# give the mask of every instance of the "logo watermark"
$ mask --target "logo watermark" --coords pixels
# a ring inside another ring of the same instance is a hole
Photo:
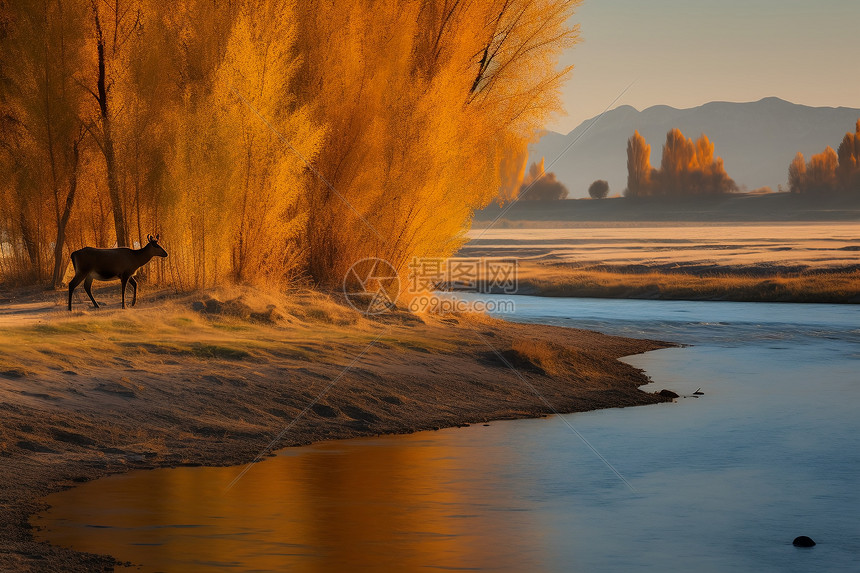
[[[441,258],[415,257],[409,263],[406,284],[402,285],[396,268],[388,261],[378,258],[366,258],[355,263],[349,270],[344,279],[343,289],[348,303],[359,312],[370,315],[380,314],[395,308],[399,299],[409,311],[441,314],[475,312],[482,313],[514,313],[515,302],[509,298],[480,298],[480,295],[513,295],[518,291],[517,259],[487,258]]]
[[[414,294],[436,290],[478,293],[483,294],[514,294],[518,291],[517,268],[517,259],[477,258],[413,258],[409,266],[409,287]]]
[[[363,314],[374,315],[383,313],[395,308],[401,290],[400,279],[396,269],[389,262],[379,258],[367,258],[356,262],[350,268],[344,278],[343,289],[347,302],[354,308]]]

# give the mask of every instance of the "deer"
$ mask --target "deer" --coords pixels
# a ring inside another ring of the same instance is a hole
[[[121,283],[122,299],[122,309],[126,308],[125,299],[126,287],[129,282],[133,288],[133,295],[131,306],[136,306],[137,282],[134,276],[137,271],[154,257],[168,257],[167,253],[158,243],[160,235],[156,234],[154,238],[150,235],[147,236],[148,243],[140,249],[133,249],[124,247],[104,249],[85,247],[76,251],[71,254],[71,260],[75,274],[69,285],[68,311],[72,311],[72,298],[74,291],[81,282],[94,307],[99,309],[100,305],[95,300],[91,291],[93,280],[105,281],[119,279]]]

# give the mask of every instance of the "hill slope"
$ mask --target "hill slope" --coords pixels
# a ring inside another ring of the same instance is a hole
[[[728,173],[738,184],[753,189],[767,185],[776,190],[779,184],[785,185],[789,163],[799,150],[806,156],[820,152],[828,145],[835,148],[860,117],[860,108],[818,108],[795,104],[776,98],[766,98],[752,103],[711,102],[695,108],[677,109],[666,106],[654,106],[641,111],[629,106],[622,106],[608,112],[601,118],[588,119],[567,135],[549,132],[532,146],[530,161],[546,157],[547,171],[553,171],[568,188],[572,198],[587,196],[587,187],[595,179],[604,179],[610,182],[610,194],[621,193],[626,186],[626,141],[637,129],[651,145],[652,164],[658,167],[666,134],[671,128],[678,128],[688,137],[694,138],[705,132],[715,145],[715,154],[723,158]]]

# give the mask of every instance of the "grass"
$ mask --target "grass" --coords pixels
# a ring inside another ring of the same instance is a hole
[[[189,344],[178,344],[174,342],[135,342],[117,341],[118,347],[139,354],[159,354],[177,356],[189,356],[198,358],[211,359],[241,360],[251,357],[251,353],[240,346],[202,342],[193,342]]]
[[[564,371],[562,349],[558,348],[544,340],[517,339],[512,342],[511,350],[503,354],[508,361],[515,367],[525,366],[553,376],[557,376]]]
[[[41,323],[23,322],[18,326],[0,329],[0,374],[27,370],[50,371],[84,370],[95,362],[114,363],[124,368],[133,365],[183,360],[262,363],[274,358],[289,358],[310,362],[339,364],[344,361],[343,347],[355,346],[357,354],[374,340],[379,350],[395,354],[415,350],[431,353],[456,351],[456,342],[396,327],[407,318],[387,317],[393,330],[379,338],[381,322],[369,320],[356,311],[319,292],[304,291],[283,295],[236,287],[179,296],[157,296],[157,301],[123,311],[112,306],[96,310],[84,307],[69,313],[59,306],[51,310]],[[339,349],[333,349],[332,339],[341,341]]]
[[[755,274],[742,272],[726,273],[705,276],[683,272],[661,272],[657,271],[633,272],[611,269],[578,268],[561,264],[551,265],[532,264],[520,266],[519,286],[522,291],[545,296],[577,296],[581,297],[698,300],[720,300],[754,302],[791,302],[860,303],[860,270],[818,270],[806,272],[766,274],[758,270]]]

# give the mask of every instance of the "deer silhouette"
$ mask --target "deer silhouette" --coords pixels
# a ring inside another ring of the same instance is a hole
[[[154,237],[147,235],[148,243],[140,249],[122,248],[101,249],[90,247],[85,247],[72,253],[71,260],[75,274],[69,285],[68,311],[72,311],[72,296],[74,291],[81,282],[94,307],[99,309],[99,305],[94,298],[91,289],[93,280],[105,281],[119,279],[121,283],[122,297],[122,309],[126,308],[125,303],[126,284],[131,283],[133,290],[132,306],[136,305],[137,282],[134,276],[137,271],[154,257],[168,257],[167,253],[158,243],[160,235]]]

